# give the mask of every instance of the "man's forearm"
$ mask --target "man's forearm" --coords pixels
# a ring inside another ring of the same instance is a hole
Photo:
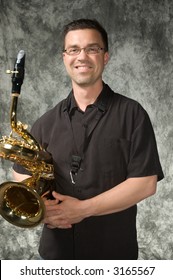
[[[134,178],[130,178],[113,188],[105,192],[90,199],[84,201],[83,210],[86,217],[92,216],[103,215],[118,212],[126,209],[134,205],[144,199],[152,195],[156,192],[157,176],[147,176],[149,177]]]

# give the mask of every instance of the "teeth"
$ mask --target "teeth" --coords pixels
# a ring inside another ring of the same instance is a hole
[[[88,66],[78,66],[75,68],[85,68],[83,69],[87,68],[91,68]]]

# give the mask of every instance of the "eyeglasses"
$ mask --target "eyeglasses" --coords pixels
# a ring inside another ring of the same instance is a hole
[[[63,52],[64,52],[69,55],[72,56],[79,55],[82,50],[84,50],[86,54],[90,55],[95,54],[97,54],[104,50],[105,49],[97,46],[87,46],[89,47],[82,48],[76,47],[72,47],[64,50]]]

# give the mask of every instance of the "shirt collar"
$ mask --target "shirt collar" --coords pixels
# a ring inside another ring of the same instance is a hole
[[[104,83],[103,84],[103,88],[101,92],[94,103],[90,105],[87,106],[91,106],[96,107],[99,109],[104,111],[106,109],[105,106],[104,101],[106,96],[108,98],[107,94],[107,90],[108,86]],[[64,107],[64,111],[67,110],[69,114],[71,113],[73,109],[77,109],[78,107],[76,101],[74,97],[73,90],[72,90],[69,95],[66,99],[66,102]]]

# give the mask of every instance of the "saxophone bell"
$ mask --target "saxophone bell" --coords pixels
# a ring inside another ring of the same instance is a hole
[[[2,217],[10,223],[16,226],[25,228],[30,227],[34,227],[38,225],[42,221],[44,217],[44,212],[45,210],[43,201],[39,195],[34,189],[29,187],[22,182],[16,183],[18,182],[6,182],[1,185],[0,192],[0,213]]]

